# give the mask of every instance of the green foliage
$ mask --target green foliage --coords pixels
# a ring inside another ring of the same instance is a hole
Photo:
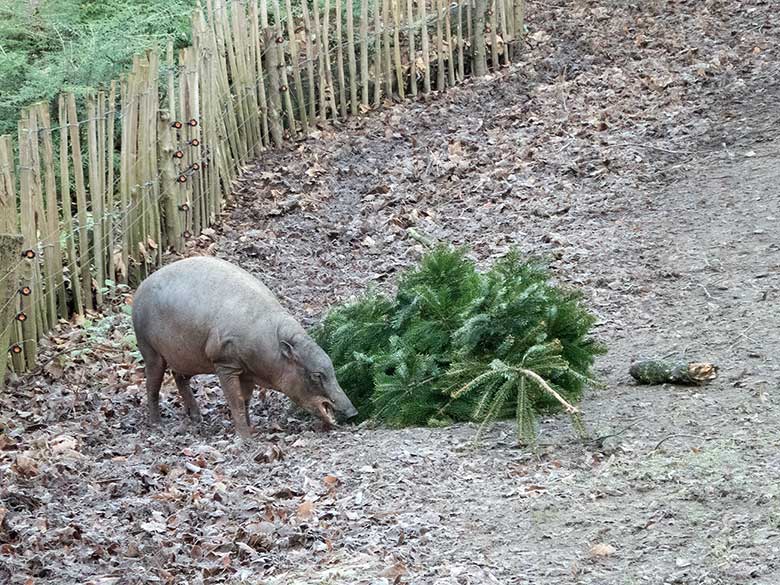
[[[579,293],[551,284],[547,271],[538,264],[525,262],[513,251],[485,273],[478,272],[463,250],[441,246],[427,255],[419,266],[402,276],[394,299],[373,291],[358,300],[332,310],[312,334],[332,358],[341,384],[364,419],[371,418],[392,426],[421,425],[437,426],[455,421],[478,421],[483,428],[497,420],[515,417],[519,439],[532,444],[536,435],[538,413],[562,408],[562,403],[552,392],[570,403],[578,401],[586,385],[593,383],[591,370],[595,357],[606,350],[588,335],[596,319],[585,309]],[[575,426],[580,430],[581,422],[575,414]]]
[[[131,3],[120,0],[48,0],[37,4],[23,0],[3,0],[0,5],[0,134],[15,132],[20,109],[36,101],[52,101],[61,91],[71,91],[81,96],[105,85],[128,69],[134,55],[156,45],[164,47],[169,38],[173,38],[177,47],[189,45],[191,11],[197,3],[193,0],[137,0]]]

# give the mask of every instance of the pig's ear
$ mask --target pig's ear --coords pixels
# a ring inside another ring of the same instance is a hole
[[[297,353],[294,348],[292,344],[287,341],[281,340],[280,345],[281,353],[284,358],[291,361],[297,361]]]

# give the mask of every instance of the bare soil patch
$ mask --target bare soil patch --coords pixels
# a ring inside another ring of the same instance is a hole
[[[513,247],[548,258],[558,279],[583,287],[600,320],[597,333],[611,348],[597,366],[607,389],[590,392],[582,404],[593,441],[576,441],[565,418],[545,420],[537,452],[516,448],[512,425],[500,424],[475,447],[468,424],[439,429],[343,428],[325,435],[274,395],[253,408],[263,433],[251,449],[236,442],[217,382],[205,376],[194,386],[207,423],[200,430],[186,426],[170,380],[162,408],[166,426],[157,432],[145,426],[142,384],[122,313],[110,314],[95,327],[67,326],[48,343],[52,359],[38,375],[19,380],[0,400],[0,581],[54,583],[432,583],[774,585],[780,582],[780,494],[775,471],[780,461],[780,419],[775,395],[780,385],[780,240],[777,227],[780,214],[780,61],[780,13],[769,3],[724,1],[530,2],[529,52],[522,64],[425,102],[398,105],[263,158],[247,170],[218,232],[202,237],[192,253],[217,253],[261,277],[302,321],[313,324],[326,308],[371,286],[391,287],[398,270],[416,260],[424,249],[411,232],[467,246],[481,263]],[[638,387],[626,374],[632,359],[669,353],[717,362],[722,375],[706,388]]]

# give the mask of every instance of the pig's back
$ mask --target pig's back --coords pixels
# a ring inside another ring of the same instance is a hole
[[[173,371],[185,374],[209,373],[214,369],[205,354],[206,344],[210,336],[216,333],[219,338],[240,338],[248,329],[268,322],[273,315],[285,312],[268,288],[244,270],[227,262],[211,257],[196,257],[175,262],[160,269],[143,281],[135,294],[133,304],[133,322],[139,346],[143,354],[145,347],[161,354]]]

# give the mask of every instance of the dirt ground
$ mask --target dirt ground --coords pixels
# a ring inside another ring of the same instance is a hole
[[[424,102],[393,106],[265,157],[247,169],[221,226],[201,238],[192,253],[215,253],[259,275],[308,326],[330,306],[372,286],[392,287],[396,273],[423,253],[408,228],[432,238],[468,245],[480,263],[502,255],[511,246],[549,259],[557,279],[583,287],[599,321],[596,333],[611,349],[596,367],[606,388],[589,392],[581,405],[592,439],[579,442],[565,417],[545,419],[536,453],[516,446],[512,424],[499,424],[476,446],[469,424],[440,429],[342,428],[326,434],[275,395],[254,406],[253,416],[261,432],[252,448],[236,442],[216,380],[204,376],[194,385],[206,422],[199,430],[186,425],[170,379],[164,389],[162,430],[149,430],[144,422],[143,385],[123,311],[62,329],[43,352],[51,357],[40,374],[15,381],[0,403],[0,583],[340,583],[662,585],[780,584],[780,413],[775,402],[780,385],[780,108],[780,14],[769,1],[577,1],[529,2],[528,52],[521,64]],[[704,388],[636,386],[626,373],[632,360],[661,354],[716,362],[722,375]]]

